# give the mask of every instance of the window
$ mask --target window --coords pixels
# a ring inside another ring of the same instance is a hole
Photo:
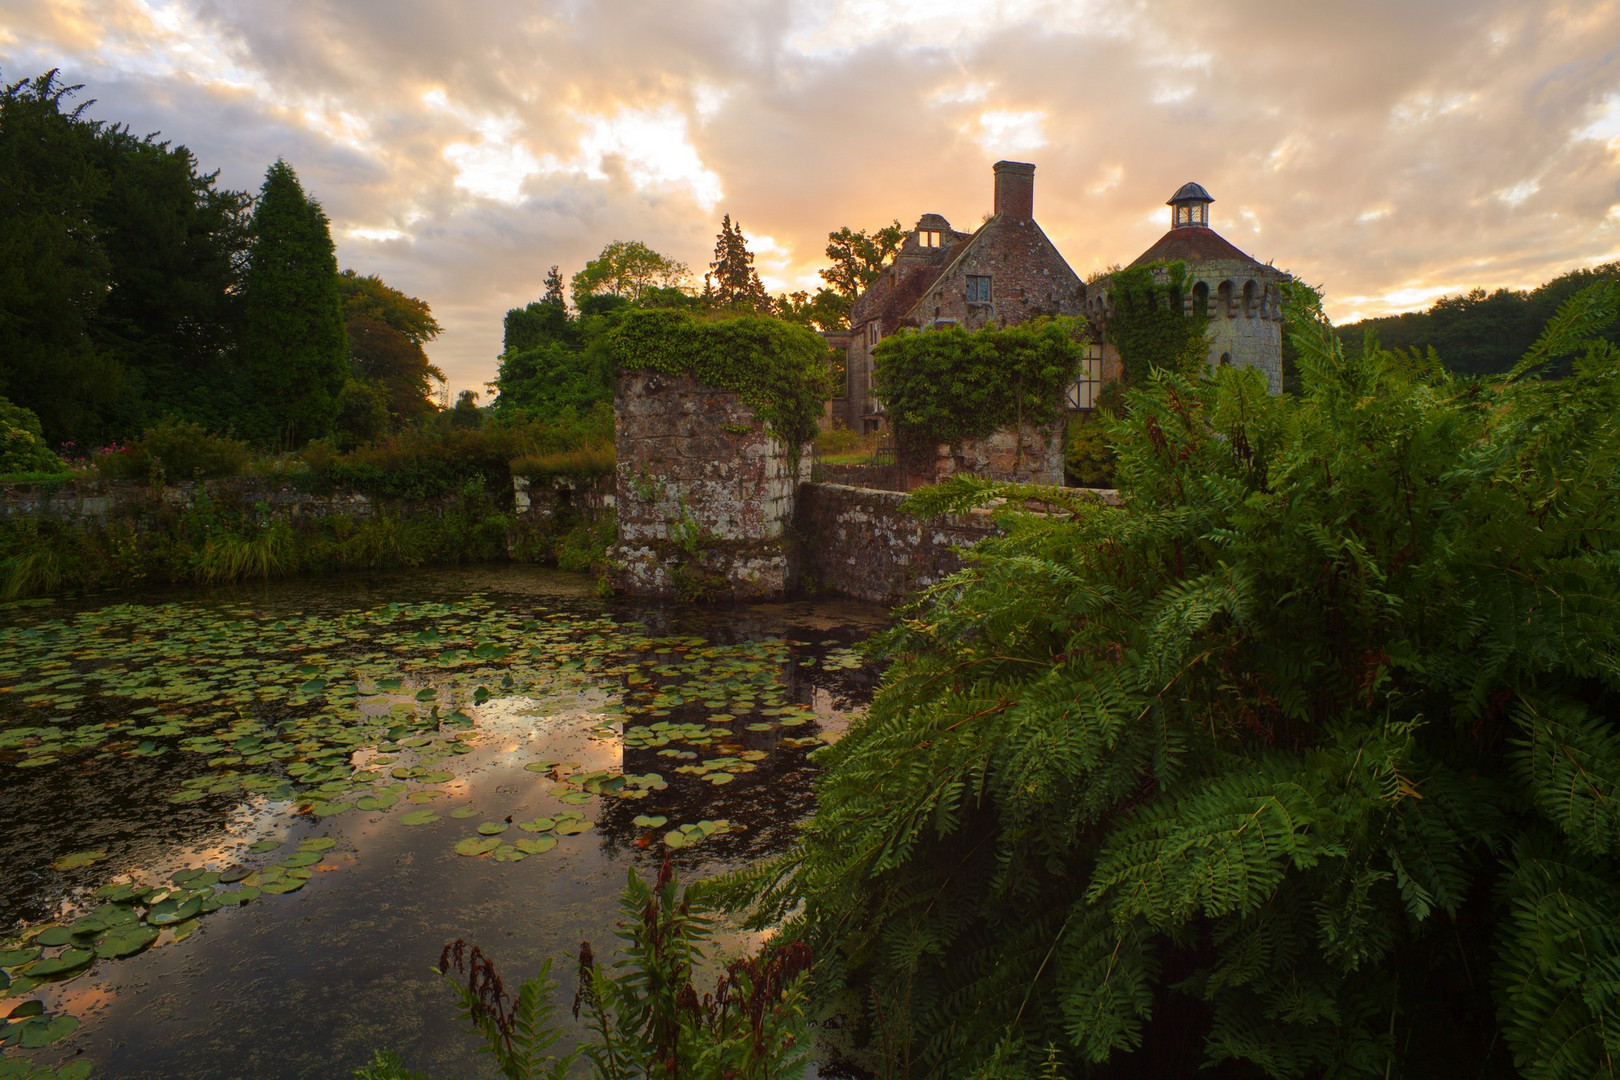
[[[968,303],[991,303],[991,277],[987,276],[968,275],[966,279],[966,299]]]
[[[1102,383],[1102,360],[1100,343],[1093,343],[1088,346],[1087,354],[1082,363],[1077,380],[1068,390],[1068,408],[1075,410],[1088,411],[1095,408],[1095,400],[1101,389]]]
[[[868,324],[867,331],[867,342],[869,346],[874,346],[880,341],[881,335],[879,324],[875,321]]]
[[[925,248],[937,248],[941,246],[942,234],[940,230],[919,230],[917,234],[919,245]]]

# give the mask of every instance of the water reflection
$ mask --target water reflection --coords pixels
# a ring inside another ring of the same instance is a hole
[[[449,1013],[449,993],[427,969],[446,938],[480,941],[515,978],[591,939],[600,946],[612,939],[613,903],[628,865],[654,871],[665,829],[637,826],[637,816],[665,816],[669,826],[727,819],[739,826],[675,853],[684,874],[704,874],[779,849],[811,804],[810,742],[841,729],[870,680],[842,651],[878,626],[883,613],[864,605],[797,603],[708,612],[596,602],[572,576],[503,568],[166,596],[165,607],[37,606],[0,612],[8,642],[72,657],[85,670],[120,662],[95,633],[138,637],[143,619],[167,628],[250,623],[260,645],[278,640],[280,621],[300,630],[296,672],[275,667],[239,635],[194,635],[131,675],[175,691],[152,716],[175,715],[176,734],[137,738],[116,694],[60,695],[61,684],[9,694],[25,677],[0,673],[0,734],[49,720],[69,738],[98,723],[110,735],[79,750],[33,738],[0,751],[8,828],[0,835],[0,929],[66,919],[98,903],[92,891],[112,881],[165,885],[177,870],[267,865],[312,836],[335,841],[294,894],[270,895],[169,928],[157,947],[32,993],[85,1023],[73,1037],[35,1055],[42,1063],[84,1052],[110,1077],[343,1076],[379,1047],[399,1048],[409,1065],[441,1075],[485,1075]],[[509,850],[522,822],[574,811],[593,826],[517,863],[454,854],[485,823]],[[245,680],[221,683],[217,701],[186,687],[202,668],[231,664],[260,674],[249,706],[220,707],[244,692]],[[579,778],[602,771],[662,779],[635,798],[581,792]],[[624,737],[654,723],[707,733],[700,740],[653,746]],[[76,871],[51,868],[64,853],[105,849],[108,858]],[[330,741],[361,722],[379,733],[342,749],[337,767]],[[216,753],[182,745],[231,725],[236,738]],[[379,693],[344,699],[339,669]],[[407,672],[396,689],[370,686],[390,664]],[[327,679],[324,701],[286,684]],[[492,661],[493,652],[533,640],[546,646]],[[469,596],[481,597],[472,625],[458,620]],[[322,707],[354,721],[316,724]],[[425,809],[435,819],[412,827],[401,819]],[[431,704],[414,699],[420,686],[441,688]],[[54,759],[36,768],[16,768],[31,755]],[[287,794],[288,770],[309,764]],[[244,793],[244,782],[285,785]]]

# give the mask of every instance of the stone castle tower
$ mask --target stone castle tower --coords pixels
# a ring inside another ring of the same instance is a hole
[[[1188,314],[1201,310],[1209,317],[1210,347],[1207,360],[1212,367],[1229,365],[1263,370],[1273,395],[1282,391],[1282,358],[1283,284],[1290,276],[1242,252],[1209,227],[1209,205],[1215,200],[1200,184],[1188,182],[1166,201],[1171,208],[1171,226],[1168,232],[1132,262],[1131,267],[1175,261],[1184,262],[1187,276],[1182,299]],[[1110,277],[1104,276],[1083,286],[1083,312],[1100,335],[1114,309],[1109,296]],[[1101,378],[1117,375],[1120,364],[1112,345],[1100,345]]]

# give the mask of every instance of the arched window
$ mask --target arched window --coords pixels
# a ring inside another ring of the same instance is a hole
[[[1234,287],[1232,281],[1222,281],[1218,288],[1218,305],[1220,314],[1228,318],[1234,316],[1233,303]]]
[[[1194,313],[1201,317],[1209,317],[1209,286],[1207,282],[1197,281],[1192,288],[1193,308]]]
[[[1244,317],[1252,317],[1256,315],[1258,309],[1257,300],[1257,283],[1251,279],[1245,283],[1242,296],[1242,309]]]

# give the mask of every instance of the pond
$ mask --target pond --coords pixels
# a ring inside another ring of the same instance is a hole
[[[455,1018],[450,990],[430,968],[450,938],[480,943],[513,983],[551,959],[571,996],[570,957],[587,938],[600,950],[611,943],[615,901],[630,866],[650,877],[667,850],[685,878],[712,875],[782,849],[812,804],[810,751],[841,731],[873,682],[853,648],[884,623],[884,610],[855,602],[802,602],[703,610],[596,600],[581,576],[501,566],[80,602],[18,604],[0,608],[0,1011],[0,1056],[105,1077],[344,1077],[384,1047],[437,1077],[495,1075]],[[751,940],[733,932],[725,943],[740,952]]]

